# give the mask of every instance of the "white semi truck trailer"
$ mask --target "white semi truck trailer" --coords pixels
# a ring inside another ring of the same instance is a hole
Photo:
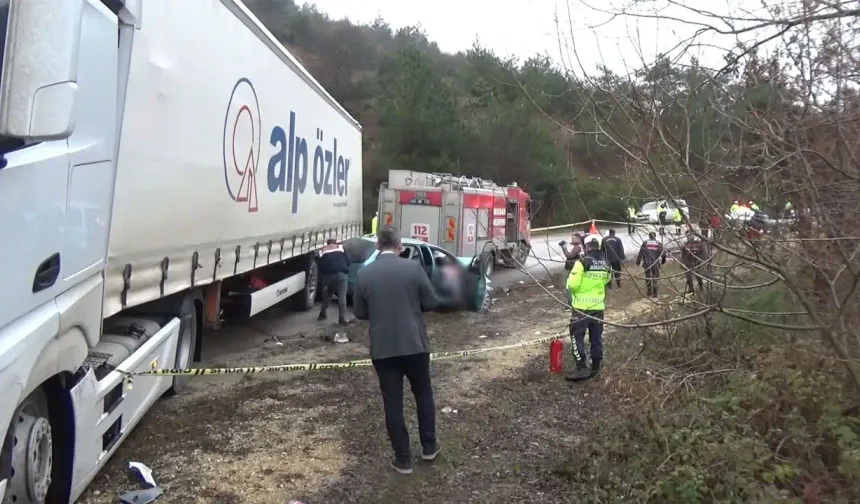
[[[2,72],[0,76],[0,446],[0,502],[18,504],[73,503],[149,408],[163,394],[180,392],[187,383],[179,377],[146,377],[125,388],[121,371],[191,367],[206,341],[203,329],[217,328],[222,315],[250,316],[287,298],[300,310],[313,306],[318,276],[312,254],[328,239],[361,235],[361,126],[301,66],[239,0],[0,0]]]

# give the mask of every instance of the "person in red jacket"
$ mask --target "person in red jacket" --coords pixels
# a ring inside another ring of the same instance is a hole
[[[711,234],[710,238],[715,239],[719,233],[722,225],[721,219],[717,213],[713,213],[710,218],[710,225],[712,236]]]

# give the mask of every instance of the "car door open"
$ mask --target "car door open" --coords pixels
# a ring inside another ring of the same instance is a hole
[[[491,282],[487,275],[486,268],[488,261],[485,253],[471,258],[469,265],[465,270],[463,277],[467,305],[470,310],[477,311],[487,311],[491,303]]]

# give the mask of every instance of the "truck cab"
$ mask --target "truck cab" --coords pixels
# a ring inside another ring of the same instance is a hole
[[[73,503],[158,398],[184,390],[187,376],[147,376],[126,387],[127,375],[154,369],[186,369],[199,359],[203,327],[215,329],[229,308],[241,319],[289,299],[299,311],[313,307],[317,274],[313,254],[330,237],[340,241],[361,233],[361,127],[238,0],[0,0],[0,237],[0,391],[0,504]],[[199,54],[220,52],[216,65]]]
[[[141,1],[61,0],[1,0],[0,11],[2,73],[0,77],[0,236],[4,237],[0,255],[0,387],[4,391],[0,412],[0,501],[31,504],[73,500],[98,468],[103,449],[74,450],[76,444],[103,447],[74,426],[98,423],[99,419],[75,413],[75,402],[104,401],[105,447],[121,437],[114,425],[118,416],[135,416],[119,407],[123,400],[121,378],[101,382],[88,380],[80,372],[89,352],[101,339],[102,320],[103,270],[106,264],[119,128],[118,115],[125,98],[119,93],[128,63],[128,51]],[[164,384],[152,384],[135,393],[158,396]],[[164,333],[175,333],[179,327],[173,323]],[[79,387],[77,399],[69,393]],[[115,398],[105,400],[108,390]],[[82,414],[96,409],[80,408]]]

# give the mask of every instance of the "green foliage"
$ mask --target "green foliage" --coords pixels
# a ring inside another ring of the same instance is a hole
[[[425,52],[415,46],[407,46],[382,60],[377,81],[381,91],[376,99],[377,110],[380,115],[381,154],[387,161],[389,169],[411,169],[421,171],[447,171],[457,162],[461,138],[455,94],[441,79],[441,71]]]
[[[759,502],[776,500],[857,502],[860,497],[860,412],[856,395],[839,376],[842,368],[813,345],[786,346],[781,333],[742,323],[717,321],[712,341],[689,326],[676,330],[682,340],[663,331],[651,333],[644,357],[651,364],[636,371],[619,372],[607,379],[622,383],[635,383],[635,406],[613,415],[608,412],[598,431],[555,471],[576,488],[581,502]],[[787,309],[782,292],[770,291],[741,299],[747,309],[777,311]]]

